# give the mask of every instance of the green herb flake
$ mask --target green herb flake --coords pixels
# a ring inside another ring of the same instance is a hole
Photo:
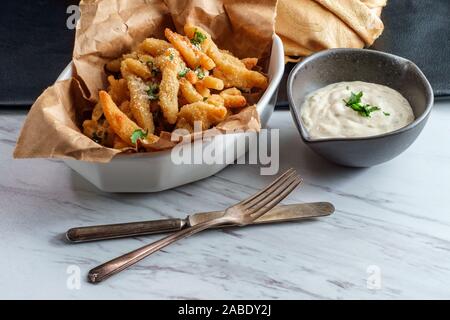
[[[172,53],[169,54],[169,58],[172,62],[174,58],[174,54]]]
[[[159,97],[159,85],[156,83],[152,83],[149,85],[149,89],[147,90],[147,94],[150,100],[157,100]]]
[[[376,106],[372,106],[368,104],[363,104],[361,103],[361,99],[363,95],[363,94],[362,90],[361,92],[355,94],[355,93],[351,92],[351,97],[347,100],[343,100],[346,106],[351,108],[362,116],[365,117],[369,117],[372,112],[381,110],[380,108]]]
[[[206,40],[207,36],[200,32],[196,30],[192,39],[190,40],[192,44],[198,46]]]
[[[386,116],[390,116],[390,113],[386,112],[384,112],[382,113]]]
[[[202,68],[198,67],[195,70],[195,72],[199,80],[200,78],[200,80],[203,79],[205,77],[205,73]]]
[[[354,104],[359,104],[361,103],[361,99],[363,95],[363,93],[362,91],[356,94],[352,92],[350,98],[346,101],[345,99],[344,101],[346,105],[346,106],[350,106]]]
[[[185,77],[187,73],[188,73],[190,69],[189,68],[185,68],[185,69],[179,72],[178,75],[180,77]]]
[[[132,134],[130,138],[132,143],[132,144],[136,144],[138,140],[143,139],[147,137],[148,131],[145,131],[145,132],[141,129],[136,129]]]
[[[208,97],[203,97],[203,100],[204,102],[207,101]]]

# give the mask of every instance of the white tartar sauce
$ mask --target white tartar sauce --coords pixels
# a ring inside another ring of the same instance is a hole
[[[382,85],[358,81],[352,82],[341,82],[332,84],[317,90],[307,96],[301,108],[301,117],[311,139],[351,137],[366,137],[394,131],[411,123],[415,119],[413,111],[408,101],[397,91]],[[352,94],[357,94],[362,92],[360,103],[352,106],[348,104]],[[366,110],[372,108],[368,114],[356,111],[360,106],[364,106]]]

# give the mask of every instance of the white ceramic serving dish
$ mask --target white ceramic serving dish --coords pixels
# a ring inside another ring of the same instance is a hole
[[[112,192],[156,192],[172,188],[211,176],[226,167],[229,163],[219,164],[176,164],[171,161],[171,150],[158,152],[133,154],[119,154],[108,163],[99,163],[68,159],[63,161],[72,169],[103,191]],[[265,126],[272,113],[276,103],[278,89],[284,70],[284,54],[282,42],[278,36],[274,34],[268,72],[269,80],[269,86],[257,104],[257,109],[259,113],[262,125]],[[228,134],[222,136],[218,145],[222,152],[234,149],[238,139],[245,139],[244,134]],[[72,76],[72,64],[69,64],[60,75],[57,80],[67,80]],[[231,162],[246,154],[246,148],[239,148]],[[207,147],[208,143],[204,143],[203,148]]]

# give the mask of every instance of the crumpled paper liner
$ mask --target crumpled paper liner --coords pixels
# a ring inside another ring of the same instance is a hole
[[[210,33],[220,48],[229,50],[239,57],[258,57],[263,63],[268,61],[274,30],[276,0],[253,0],[249,1],[237,0],[188,0],[184,1],[168,0],[87,0],[80,3],[81,16],[76,34],[73,54],[74,76],[71,80],[59,81],[44,91],[31,108],[23,127],[14,152],[14,158],[69,158],[87,161],[108,162],[121,151],[99,145],[81,133],[80,127],[87,111],[91,110],[98,99],[98,91],[107,87],[104,63],[130,50],[147,37],[155,37],[163,39],[163,32],[166,27],[174,29],[183,34],[183,26],[187,22],[201,26]],[[260,124],[256,106],[251,106],[217,125],[219,132],[225,130],[259,130]],[[155,145],[155,150],[167,148],[167,144]]]
[[[372,45],[375,40],[380,36],[384,29],[380,16],[382,9],[386,4],[388,0],[279,0],[277,8],[276,32],[282,39],[286,56],[306,56],[315,52],[331,48],[361,48]]]

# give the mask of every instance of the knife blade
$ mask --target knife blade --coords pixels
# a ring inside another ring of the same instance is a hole
[[[202,222],[222,216],[224,214],[223,210],[210,212],[196,213],[188,216],[184,219],[167,219],[126,223],[70,228],[66,233],[66,238],[71,242],[77,243],[82,242],[111,239],[161,233],[178,231],[184,228],[197,225]],[[252,225],[293,221],[316,217],[326,216],[332,214],[335,209],[331,203],[325,202],[315,202],[313,203],[308,203],[284,205],[277,206],[253,222]],[[222,225],[217,228],[234,226],[232,225]]]

